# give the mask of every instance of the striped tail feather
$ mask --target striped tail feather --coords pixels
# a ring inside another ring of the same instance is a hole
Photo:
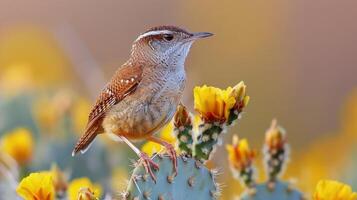
[[[81,137],[77,143],[72,153],[72,156],[74,156],[78,153],[80,152],[83,154],[88,150],[91,144],[96,137],[100,132],[101,128],[102,130],[101,126],[92,126],[88,127],[84,134]]]

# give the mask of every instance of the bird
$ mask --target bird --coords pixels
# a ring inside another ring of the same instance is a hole
[[[83,135],[80,138],[74,148],[72,155],[73,156],[80,152],[84,154],[98,134],[104,133],[115,139],[126,143],[141,159],[146,171],[156,182],[156,178],[151,168],[158,170],[159,166],[148,157],[148,155],[138,149],[132,142],[139,140],[145,140],[155,142],[165,147],[173,163],[173,170],[177,175],[177,162],[176,153],[173,146],[169,143],[160,138],[155,136],[155,133],[168,123],[170,122],[174,115],[177,107],[180,103],[186,83],[185,61],[192,45],[196,40],[214,35],[208,32],[190,32],[177,26],[167,25],[152,27],[138,36],[132,44],[131,52],[128,60],[120,67],[116,71],[109,82],[103,88],[90,112],[87,125]]]

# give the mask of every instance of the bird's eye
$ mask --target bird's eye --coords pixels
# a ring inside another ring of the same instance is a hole
[[[170,41],[175,37],[171,34],[164,34],[163,37],[164,40],[166,41]]]

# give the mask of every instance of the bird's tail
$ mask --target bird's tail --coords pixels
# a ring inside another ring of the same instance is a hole
[[[86,152],[89,148],[91,144],[98,134],[98,131],[99,127],[95,127],[97,126],[93,127],[89,127],[81,137],[77,143],[72,153],[72,156],[74,156],[78,153],[81,152],[82,154]]]

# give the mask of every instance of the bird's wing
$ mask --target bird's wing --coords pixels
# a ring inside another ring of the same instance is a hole
[[[126,65],[119,69],[115,74],[110,82],[103,90],[95,104],[89,116],[88,125],[92,124],[95,121],[99,118],[103,117],[105,114],[111,107],[119,102],[136,89],[137,86],[140,82],[142,78],[142,69],[141,65]]]
[[[75,154],[86,149],[93,140],[98,133],[98,131],[102,129],[102,122],[107,111],[122,100],[136,89],[142,78],[143,69],[141,65],[123,65],[115,74],[112,79],[102,91],[94,106],[91,111],[89,115],[88,123],[85,132],[78,142],[73,152]]]

